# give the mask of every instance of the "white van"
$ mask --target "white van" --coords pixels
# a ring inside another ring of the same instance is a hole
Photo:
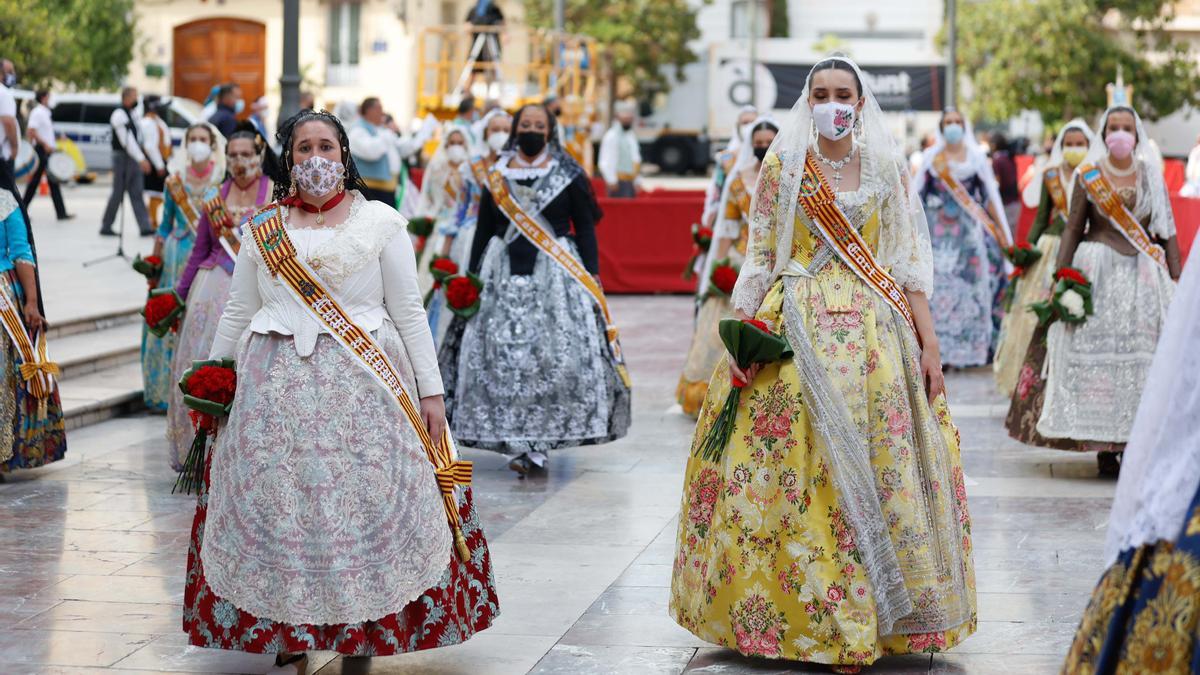
[[[109,122],[112,113],[120,104],[120,94],[90,93],[52,93],[50,99],[56,132],[67,137],[77,144],[90,170],[111,170],[112,164],[111,128]],[[180,97],[172,97],[164,118],[171,130],[173,146],[181,145],[186,127],[202,118],[202,106],[193,100]]]

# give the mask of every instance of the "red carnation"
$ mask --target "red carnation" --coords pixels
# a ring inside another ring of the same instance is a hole
[[[211,365],[206,365],[198,369],[187,381],[188,389],[188,394],[196,398],[226,405],[232,402],[235,394],[237,381],[236,374],[232,369]]]
[[[1056,274],[1056,279],[1061,281],[1064,280],[1087,286],[1091,284],[1084,274],[1080,271],[1074,268],[1068,267],[1062,267]]]
[[[160,337],[166,331],[167,326],[162,325],[176,315],[180,307],[176,294],[172,292],[151,295],[143,311],[146,325],[152,330],[161,329]]]
[[[458,274],[459,269],[457,264],[450,257],[436,257],[431,264],[431,270],[441,272],[448,276],[452,276]]]
[[[770,333],[772,332],[766,323],[760,320],[754,319],[747,319],[749,320],[744,320],[744,322],[757,328],[766,333]]]
[[[738,270],[731,265],[727,263],[718,265],[714,270],[711,276],[711,282],[720,292],[727,296],[731,294],[738,279]]]
[[[143,259],[148,263],[153,266],[157,266],[161,267],[163,264],[163,259],[158,256],[151,255]]]
[[[450,279],[446,286],[446,299],[448,304],[452,309],[463,310],[470,308],[478,302],[481,293],[474,283],[468,277],[459,276]]]
[[[714,236],[714,232],[712,228],[704,227],[702,226],[695,229],[693,233],[693,239],[695,244],[706,250],[707,250]]]

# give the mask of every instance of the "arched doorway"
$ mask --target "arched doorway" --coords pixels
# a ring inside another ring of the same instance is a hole
[[[248,107],[241,117],[249,115],[249,104],[265,93],[265,53],[266,37],[264,24],[252,21],[228,18],[216,18],[189,22],[175,27],[173,38],[173,94],[203,102],[213,85],[233,81],[241,86]]]

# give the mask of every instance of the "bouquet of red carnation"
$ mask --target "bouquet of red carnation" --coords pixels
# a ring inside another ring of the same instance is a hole
[[[738,279],[740,271],[739,267],[732,264],[730,260],[727,258],[716,263],[710,277],[709,295],[715,295],[723,297],[730,297]]]
[[[157,286],[158,281],[161,276],[163,268],[163,261],[161,257],[153,255],[143,258],[138,254],[132,264],[132,268],[147,279],[148,284],[152,289]]]
[[[1010,260],[1017,270],[1021,271],[1014,276],[1020,276],[1040,259],[1044,254],[1027,242],[1019,242],[1005,250],[1006,257]]]
[[[416,245],[415,243],[416,255],[419,257],[423,252],[429,236],[433,233],[434,223],[432,219],[425,217],[416,217],[408,221],[408,229],[411,234],[416,237]]]
[[[151,290],[147,302],[141,313],[144,317],[148,330],[156,336],[161,338],[170,330],[175,330],[178,322],[185,309],[183,301],[173,288]]]
[[[237,378],[233,359],[195,361],[179,381],[179,386],[184,395],[183,402],[191,410],[189,414],[196,429],[194,440],[172,491],[180,490],[187,495],[198,489],[203,481],[208,436],[216,436],[219,419],[228,416],[236,392]]]
[[[468,320],[479,311],[481,304],[481,295],[485,284],[475,275],[469,273],[465,275],[454,276],[448,279],[445,284],[445,293],[447,306],[455,315]]]
[[[786,338],[772,332],[764,322],[757,320],[722,319],[719,324],[719,334],[732,360],[744,371],[752,365],[786,360],[793,357],[793,352]],[[733,378],[731,390],[721,410],[705,437],[695,446],[694,453],[706,460],[719,461],[732,434],[742,388],[750,383]]]
[[[1088,316],[1094,313],[1091,283],[1081,271],[1070,267],[1063,267],[1055,275],[1056,280],[1050,300],[1032,304],[1029,308],[1037,315],[1040,326],[1044,326],[1056,320],[1060,320],[1072,325],[1079,325],[1085,323]]]
[[[424,305],[428,307],[435,292],[443,286],[446,280],[458,274],[459,272],[459,266],[449,257],[435,254],[429,264],[429,269],[434,279],[434,283],[424,299]]]
[[[714,234],[713,229],[697,224],[692,224],[693,254],[684,271],[683,277],[686,281],[696,276],[697,267],[704,254],[710,249]]]

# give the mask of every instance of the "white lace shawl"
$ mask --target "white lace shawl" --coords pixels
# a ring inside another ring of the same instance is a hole
[[[1200,331],[1200,265],[1192,264],[1185,267],[1164,325],[1125,452],[1109,521],[1105,551],[1106,564],[1111,564],[1122,551],[1161,540],[1174,541],[1183,528],[1189,506],[1200,484],[1200,351],[1194,347],[1195,337]]]

